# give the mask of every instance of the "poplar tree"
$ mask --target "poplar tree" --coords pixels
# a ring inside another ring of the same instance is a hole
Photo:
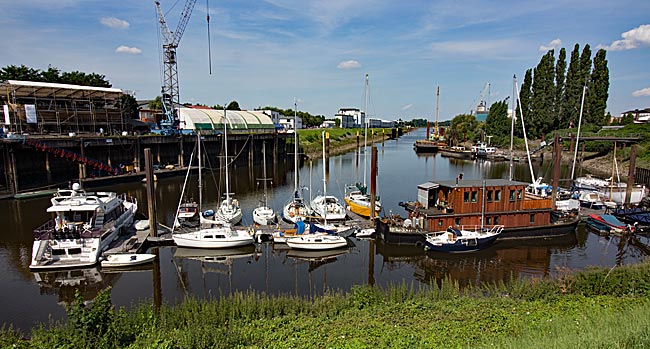
[[[609,70],[607,65],[606,52],[604,49],[599,49],[596,54],[593,60],[593,70],[590,79],[590,84],[587,96],[590,98],[584,103],[588,104],[589,116],[586,122],[602,125],[606,122],[605,112],[608,98],[609,80]]]
[[[567,127],[571,124],[575,127],[577,127],[577,121],[579,113],[580,103],[584,81],[581,77],[580,62],[579,44],[576,43],[572,52],[571,53],[570,61],[566,77],[566,81],[563,102],[561,102],[562,108],[566,117],[564,125],[560,125],[560,127]]]
[[[486,119],[486,134],[495,136],[500,137],[510,137],[510,127],[511,125],[510,120],[507,115],[508,111],[507,97],[505,100],[493,103],[490,108],[488,115]]]
[[[564,122],[566,119],[563,102],[565,93],[566,71],[566,52],[565,48],[561,48],[559,54],[558,59],[556,63],[555,74],[555,96],[554,100],[555,112],[554,124],[553,122],[554,129],[559,129],[565,127],[565,123]]]
[[[521,108],[519,108],[519,102],[517,108],[517,118],[525,117],[527,121],[530,116],[531,110],[531,99],[532,75],[533,69],[527,69],[524,79],[522,83],[519,95],[520,100]],[[521,134],[520,129],[517,134]]]
[[[541,59],[534,71],[532,86],[531,111],[529,115],[524,115],[527,128],[527,133],[532,137],[538,137],[553,129],[554,112],[555,86],[555,79],[554,50],[549,50]]]

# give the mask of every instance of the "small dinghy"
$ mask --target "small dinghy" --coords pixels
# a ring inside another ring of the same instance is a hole
[[[101,261],[101,266],[106,268],[115,267],[124,267],[140,265],[152,262],[157,256],[153,254],[113,254],[105,257],[105,259]]]

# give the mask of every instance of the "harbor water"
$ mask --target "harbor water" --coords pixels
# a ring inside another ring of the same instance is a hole
[[[89,301],[102,289],[110,286],[113,304],[118,307],[129,307],[136,303],[158,301],[168,304],[182,302],[186,297],[215,298],[235,292],[252,290],[272,294],[291,294],[310,297],[332,290],[348,291],[354,285],[370,284],[385,287],[392,284],[427,285],[450,277],[461,285],[503,281],[507,282],[512,278],[539,278],[593,266],[609,267],[639,262],[647,257],[649,240],[641,235],[630,238],[604,237],[589,233],[581,224],[576,232],[560,238],[517,241],[497,241],[492,247],[475,253],[461,254],[426,253],[422,248],[387,245],[380,241],[350,239],[354,246],[348,249],[326,252],[299,252],[282,245],[263,243],[254,247],[232,250],[192,250],[169,247],[155,248],[160,258],[153,264],[123,271],[110,271],[99,268],[34,273],[29,270],[32,248],[33,230],[48,219],[49,197],[24,200],[7,200],[0,202],[3,227],[0,234],[0,322],[28,331],[39,322],[66,319],[65,308],[78,290]],[[417,185],[428,180],[453,180],[462,173],[465,179],[508,178],[509,163],[444,158],[437,154],[416,154],[412,147],[416,139],[424,138],[424,130],[417,130],[398,139],[375,144],[378,149],[378,168],[377,189],[385,214],[405,214],[398,202],[417,199]],[[364,161],[370,166],[370,158],[355,151],[330,158],[327,192],[342,199],[346,185],[364,181]],[[244,211],[243,224],[252,225],[252,211],[263,198],[262,168],[231,168],[230,186]],[[267,175],[273,179],[268,192],[269,205],[279,212],[293,193],[293,158],[268,165]],[[185,178],[160,178],[156,184],[158,219],[163,224],[171,226]],[[300,185],[306,187],[302,194],[307,198],[318,195],[323,188],[322,159],[304,160],[299,170]],[[223,169],[213,168],[203,172],[203,209],[216,208],[224,187]],[[145,186],[141,183],[127,183],[109,187],[93,189],[126,193],[139,199],[139,212],[147,213]],[[535,165],[535,177],[544,176],[549,183],[552,175],[551,158]],[[515,180],[530,181],[531,177],[527,163],[516,163]],[[188,181],[191,196],[198,200],[197,177],[192,175]],[[563,168],[562,177],[567,178],[569,169]],[[366,182],[370,181],[370,170],[366,174]]]

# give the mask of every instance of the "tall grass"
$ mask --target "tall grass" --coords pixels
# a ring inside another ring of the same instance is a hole
[[[430,285],[418,283],[406,283],[385,287],[354,286],[349,293],[331,291],[311,299],[290,295],[271,296],[254,291],[240,292],[214,299],[200,300],[190,297],[180,304],[162,307],[158,313],[151,304],[140,304],[128,312],[111,308],[110,289],[102,291],[90,306],[85,305],[80,297],[68,308],[68,321],[45,324],[25,335],[5,326],[0,331],[0,347],[69,348],[104,348],[111,347],[152,348],[323,347],[440,348],[455,347],[552,348],[633,348],[650,346],[650,262],[612,269],[594,269],[576,273],[561,273],[557,278],[494,283],[462,288],[450,278]],[[32,337],[27,341],[20,339],[26,335]]]

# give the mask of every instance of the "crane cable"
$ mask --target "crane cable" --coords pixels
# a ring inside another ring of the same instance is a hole
[[[210,76],[212,74],[211,63],[211,50],[210,29],[210,25],[209,4],[209,0],[206,0],[206,13],[207,27],[208,47],[209,68],[209,72]]]

